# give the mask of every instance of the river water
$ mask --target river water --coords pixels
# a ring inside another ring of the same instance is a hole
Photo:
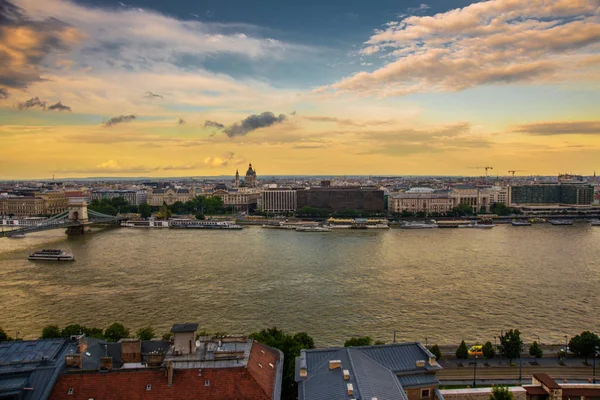
[[[528,227],[498,226],[491,230],[464,229],[337,231],[326,233],[305,233],[247,227],[240,231],[219,231],[117,228],[102,230],[78,238],[67,238],[62,230],[42,232],[20,239],[0,238],[0,324],[12,337],[18,330],[24,338],[36,338],[44,325],[78,323],[103,328],[118,320],[133,330],[150,324],[159,333],[167,332],[174,322],[199,322],[201,330],[246,333],[273,325],[291,332],[307,331],[319,345],[340,345],[352,335],[367,335],[390,343],[395,329],[398,339],[444,344],[492,340],[502,329],[519,328],[525,341],[540,338],[543,343],[557,343],[584,330],[600,331],[600,228],[579,224],[571,226],[541,225]],[[73,251],[77,260],[73,263],[39,263],[26,260],[30,251],[50,247]]]

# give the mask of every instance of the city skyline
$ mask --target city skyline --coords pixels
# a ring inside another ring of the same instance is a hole
[[[488,175],[539,175],[552,176],[562,172],[593,175],[600,146],[599,94],[600,4],[597,0],[513,1],[379,1],[367,4],[354,0],[339,5],[311,0],[298,5],[267,1],[254,7],[246,2],[205,1],[201,6],[188,0],[159,1],[53,0],[0,0],[0,127],[3,151],[0,160],[0,179],[47,179],[51,178],[232,176],[252,162],[261,176],[283,175],[480,176],[485,172],[474,167],[494,166]]]

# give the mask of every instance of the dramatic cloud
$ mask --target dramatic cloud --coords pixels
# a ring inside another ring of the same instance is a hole
[[[519,125],[512,128],[512,131],[525,134],[532,135],[548,136],[555,135],[600,135],[600,121],[575,121],[573,122],[542,122]]]
[[[130,166],[122,165],[118,162],[112,159],[94,166],[90,168],[76,169],[63,170],[55,171],[53,172],[68,173],[84,173],[105,174],[128,173],[147,173],[156,170],[156,168],[150,168],[142,166]]]
[[[215,128],[220,130],[225,128],[226,127],[222,124],[215,121],[206,120],[204,126],[206,128]]]
[[[44,80],[41,76],[45,70],[41,65],[48,54],[57,51],[65,51],[71,48],[80,41],[82,37],[79,31],[58,19],[47,17],[34,20],[27,18],[22,9],[5,0],[0,0],[0,84],[13,88],[25,88],[33,82]]]
[[[178,125],[182,125],[186,123],[186,121],[182,118],[178,118]]]
[[[6,89],[2,88],[0,88],[0,100],[7,99],[9,96],[8,91]]]
[[[270,126],[277,123],[280,123],[286,120],[286,117],[283,113],[276,117],[272,112],[264,112],[259,115],[252,114],[245,119],[238,123],[236,123],[231,126],[224,129],[224,132],[230,137],[239,136],[243,136],[247,134],[251,131],[257,129]]]
[[[162,95],[153,93],[149,91],[147,91],[144,95],[144,97],[149,98],[159,98],[164,99],[164,97]]]
[[[71,112],[71,108],[68,106],[63,105],[61,101],[60,101],[55,104],[51,105],[46,109],[48,110],[67,111]]]
[[[208,157],[204,159],[204,164],[211,167],[220,167],[227,166],[234,157],[235,153],[231,152],[230,152],[218,157]]]
[[[136,119],[136,115],[121,115],[121,116],[110,118],[104,125],[108,127],[111,126],[122,123],[127,123],[132,121]]]
[[[372,72],[360,72],[337,83],[316,89],[316,91],[341,93],[358,92],[370,95],[385,96],[403,95],[418,92],[458,91],[481,85],[555,81],[560,80],[577,79],[578,73],[592,69],[593,65],[585,65],[591,55],[596,53],[594,44],[600,43],[600,25],[597,12],[600,8],[597,1],[575,0],[530,0],[526,2],[507,0],[493,0],[475,3],[468,6],[432,16],[413,16],[387,23],[384,30],[378,31],[369,39],[362,51],[363,56],[377,55],[381,58],[394,60]]]
[[[41,101],[38,97],[34,97],[24,102],[18,103],[17,107],[21,110],[26,110],[30,108],[40,108],[45,109],[46,107],[47,102],[43,101]]]

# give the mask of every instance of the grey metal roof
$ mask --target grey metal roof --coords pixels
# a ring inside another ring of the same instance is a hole
[[[413,375],[406,375],[397,377],[403,387],[407,388],[414,387],[421,387],[429,385],[434,385],[434,386],[439,384],[437,377],[433,374],[415,374]]]
[[[171,332],[176,333],[189,332],[193,332],[197,331],[199,323],[184,323],[182,324],[176,324],[171,328]]]
[[[14,394],[19,395],[22,400],[39,400],[48,398],[60,372],[65,368],[65,356],[76,349],[77,342],[66,339],[51,339],[47,340],[24,341],[4,342],[0,343],[0,391],[3,395]]]
[[[419,343],[402,343],[398,344],[357,347],[319,349],[313,350],[303,350],[301,356],[296,359],[295,379],[299,384],[299,400],[346,400],[350,397],[365,399],[375,398],[379,400],[396,399],[407,400],[403,385],[404,381],[408,387],[435,386],[439,383],[433,372],[442,368],[438,364],[430,365],[428,360],[433,357],[429,351]],[[340,360],[343,367],[329,370],[329,360]],[[353,396],[347,395],[347,383],[352,383],[354,390]],[[300,377],[300,369],[303,364],[307,367],[307,377]],[[351,378],[347,381],[343,379],[343,370],[348,370]],[[417,367],[416,362],[421,360],[425,361],[425,367]]]

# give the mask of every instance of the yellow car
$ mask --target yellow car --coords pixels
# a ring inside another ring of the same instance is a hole
[[[482,348],[484,346],[480,345],[475,345],[468,349],[468,354],[471,355],[483,355]]]

